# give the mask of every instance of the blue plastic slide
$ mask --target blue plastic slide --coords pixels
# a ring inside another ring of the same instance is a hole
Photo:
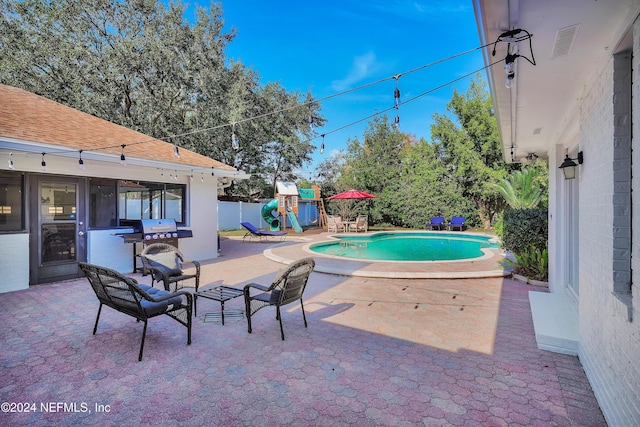
[[[263,206],[261,210],[261,214],[263,218],[269,225],[271,231],[276,231],[280,230],[280,223],[278,209],[278,200],[279,199],[275,198]]]
[[[303,231],[298,222],[297,219],[296,215],[292,212],[287,212],[287,216],[291,225],[297,233],[302,233]]]

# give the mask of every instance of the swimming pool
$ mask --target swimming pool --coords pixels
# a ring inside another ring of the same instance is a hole
[[[388,233],[384,232],[366,236],[334,236],[338,241],[313,244],[308,247],[312,251],[326,255],[345,258],[372,260],[403,261],[452,261],[477,258],[484,256],[483,249],[497,248],[498,246],[491,237],[471,234],[453,233],[406,232],[402,233]]]

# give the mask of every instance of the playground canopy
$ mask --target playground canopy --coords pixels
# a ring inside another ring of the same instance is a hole
[[[352,189],[335,195],[328,198],[327,200],[344,199],[363,199],[375,198],[379,197],[368,193],[357,190]]]

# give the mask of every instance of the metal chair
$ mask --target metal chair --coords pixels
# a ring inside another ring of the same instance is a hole
[[[192,279],[195,283],[195,292],[198,291],[200,280],[200,263],[196,261],[187,260],[181,252],[175,247],[166,243],[157,243],[146,246],[139,255],[143,266],[143,271],[148,271],[152,277],[151,285],[155,282],[163,282],[165,290],[170,292],[174,292],[184,287],[184,282]],[[186,273],[183,269],[186,264],[192,264],[195,268],[195,273]]]
[[[261,309],[268,306],[275,306],[277,311],[276,318],[279,321],[282,340],[285,340],[282,322],[281,311],[281,307],[294,302],[300,301],[305,327],[307,327],[307,323],[303,305],[302,296],[311,273],[316,264],[314,258],[304,258],[293,263],[286,270],[282,271],[269,287],[254,283],[247,284],[244,288],[244,293],[246,313],[248,325],[248,332],[252,333],[252,326],[251,319],[254,314]],[[256,289],[263,292],[252,295],[251,293],[252,289]]]

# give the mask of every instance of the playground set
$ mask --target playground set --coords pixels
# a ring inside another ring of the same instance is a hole
[[[302,199],[315,202],[318,208],[319,214],[318,219],[321,227],[325,229],[327,220],[323,201],[320,194],[320,187],[315,185],[310,189],[298,189],[294,183],[286,182],[276,182],[276,189],[275,198],[264,205],[261,210],[261,214],[263,218],[269,225],[271,231],[285,230],[289,226],[298,233],[302,233],[303,231],[298,222],[298,212],[299,199]]]

